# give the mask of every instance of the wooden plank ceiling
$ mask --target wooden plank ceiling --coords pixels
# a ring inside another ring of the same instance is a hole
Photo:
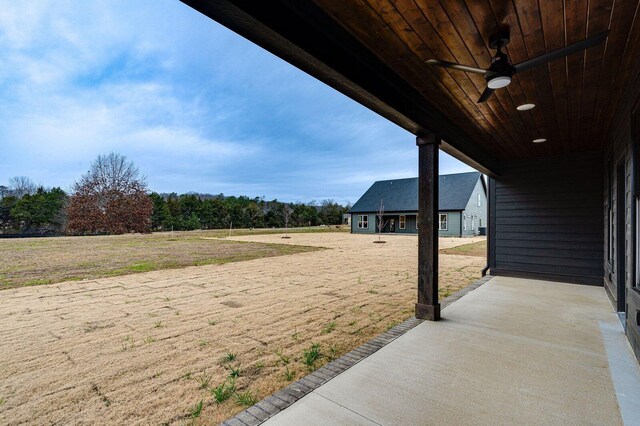
[[[457,123],[477,142],[498,158],[513,159],[602,149],[607,140],[609,128],[628,80],[640,71],[633,68],[640,51],[640,35],[639,0],[442,0],[312,0],[404,79]],[[490,101],[480,104],[476,102],[487,83],[481,75],[428,66],[424,61],[434,58],[488,69],[494,50],[489,48],[489,38],[499,28],[508,28],[512,39],[506,50],[512,63],[518,63],[607,30],[611,32],[605,43],[581,53],[517,74],[508,88],[496,90]],[[524,103],[534,103],[536,108],[521,113],[516,107]],[[547,138],[547,143],[533,144],[532,139]]]

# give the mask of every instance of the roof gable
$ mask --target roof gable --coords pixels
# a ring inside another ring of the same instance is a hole
[[[376,181],[350,209],[350,213],[375,212],[379,210],[380,200],[383,200],[384,210],[388,212],[418,211],[418,177],[392,180]],[[464,210],[475,187],[481,176],[479,172],[439,175],[439,210]]]

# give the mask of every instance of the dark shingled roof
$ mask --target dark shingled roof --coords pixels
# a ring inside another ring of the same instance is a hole
[[[380,202],[382,198],[385,212],[406,212],[418,210],[418,178],[406,178],[383,181],[376,181],[354,205],[348,212],[353,213],[369,213],[378,211]],[[477,183],[481,176],[479,172],[464,173],[439,176],[439,211],[456,210],[464,210]]]

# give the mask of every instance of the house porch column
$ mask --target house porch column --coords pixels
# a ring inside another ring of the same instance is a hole
[[[418,238],[418,301],[415,307],[416,318],[436,321],[440,319],[440,305],[438,301],[438,189],[439,179],[438,172],[440,136],[433,135],[418,136],[416,142],[418,149],[419,162],[418,173],[418,213],[419,217]]]

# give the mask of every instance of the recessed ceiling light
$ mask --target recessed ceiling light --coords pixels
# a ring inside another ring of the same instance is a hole
[[[541,143],[546,142],[547,139],[543,138],[538,138],[540,139],[535,139],[534,138],[533,143]]]
[[[494,89],[502,88],[508,86],[511,82],[511,77],[506,75],[498,75],[488,80],[487,85],[489,88]]]
[[[535,104],[527,103],[528,104],[523,104],[519,106],[517,106],[517,110],[521,111],[525,111],[533,109],[535,106]]]

